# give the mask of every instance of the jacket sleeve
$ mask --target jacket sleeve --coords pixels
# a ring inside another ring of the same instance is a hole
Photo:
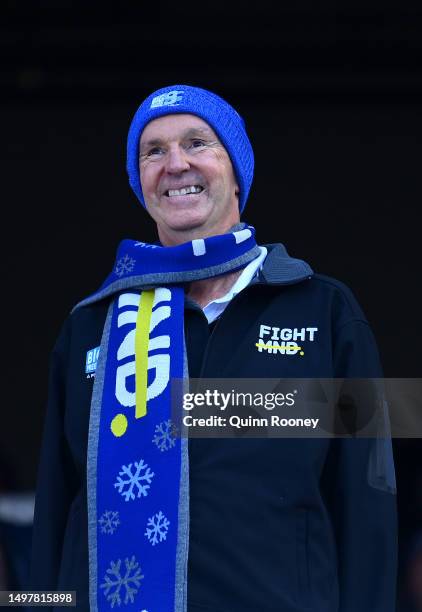
[[[332,440],[329,459],[326,465],[325,482],[327,486],[328,505],[337,542],[339,593],[340,601],[339,612],[393,612],[396,608],[395,596],[397,563],[397,543],[396,492],[391,440],[388,434],[388,414],[383,412],[385,427],[381,437],[339,438]],[[381,378],[382,374],[377,348],[369,326],[365,320],[352,320],[341,326],[336,335],[334,349],[334,376],[341,378]]]
[[[66,367],[69,338],[69,324],[66,322],[58,339],[50,359],[48,398],[38,473],[33,532],[32,554],[30,574],[30,587],[35,590],[57,590],[64,533],[70,506],[75,493],[75,483],[76,475],[64,433],[65,389]]]

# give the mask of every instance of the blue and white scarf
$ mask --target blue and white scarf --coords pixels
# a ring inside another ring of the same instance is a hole
[[[164,247],[126,240],[119,247],[114,268],[98,292],[79,303],[78,308],[112,295],[101,343],[92,400],[89,431],[87,472],[90,585],[90,612],[105,612],[117,606],[131,612],[186,612],[187,570],[189,534],[189,484],[187,440],[174,435],[175,426],[171,413],[171,380],[188,377],[183,325],[184,299],[183,283],[217,276],[243,267],[260,254],[253,227],[240,223],[227,234],[194,241],[173,247]]]

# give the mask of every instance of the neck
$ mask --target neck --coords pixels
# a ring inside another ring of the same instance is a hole
[[[164,246],[176,246],[197,239],[205,239],[209,237],[228,233],[232,227],[241,221],[237,210],[235,214],[227,217],[224,222],[220,222],[215,224],[209,224],[206,228],[202,225],[197,227],[191,227],[177,230],[157,224],[157,230],[160,242]]]
[[[242,272],[242,270],[238,270],[233,272],[216,277],[193,282],[189,284],[186,292],[189,298],[196,302],[202,309],[211,301],[220,298],[226,294],[234,284]]]

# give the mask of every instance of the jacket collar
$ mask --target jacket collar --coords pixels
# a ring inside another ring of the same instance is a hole
[[[268,249],[268,254],[265,260],[260,274],[250,285],[265,281],[266,284],[292,284],[312,277],[314,273],[312,269],[307,262],[289,256],[283,243],[263,245]]]

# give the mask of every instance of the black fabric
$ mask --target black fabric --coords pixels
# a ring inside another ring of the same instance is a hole
[[[219,440],[189,440],[190,482],[190,538],[188,580],[188,612],[391,612],[395,609],[396,531],[395,496],[369,485],[367,472],[374,441],[363,439],[330,440],[326,439],[253,439]],[[291,285],[269,285],[263,282],[248,287],[234,298],[216,323],[210,326],[200,309],[187,302],[184,316],[190,377],[354,377],[379,376],[381,372],[376,346],[368,324],[348,288],[334,280],[317,274],[310,279]],[[108,304],[104,302],[77,310],[65,323],[52,356],[50,392],[40,464],[34,530],[31,588],[77,590],[79,610],[89,610],[86,489],[86,448],[93,379],[84,374],[86,351],[99,345]],[[318,328],[313,341],[306,341],[303,356],[274,354],[256,349],[260,325],[283,328]]]

